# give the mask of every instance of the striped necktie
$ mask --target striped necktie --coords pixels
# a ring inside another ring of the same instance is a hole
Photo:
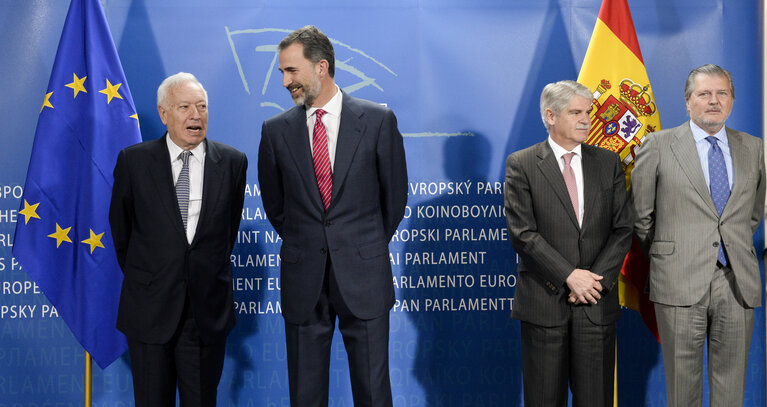
[[[176,194],[185,231],[187,226],[187,224],[189,201],[189,194],[190,190],[189,183],[189,159],[192,154],[191,151],[184,151],[178,156],[182,161],[183,165],[175,186]]]
[[[327,112],[318,108],[315,112],[316,119],[313,129],[313,160],[315,173],[318,186],[325,212],[327,212],[331,200],[332,182],[332,175],[328,147],[327,131],[321,120],[322,116]]]

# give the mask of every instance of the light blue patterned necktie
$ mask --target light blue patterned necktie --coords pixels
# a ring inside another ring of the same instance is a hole
[[[711,195],[717,211],[720,217],[722,213],[730,195],[730,190],[727,170],[722,151],[718,145],[716,136],[709,136],[705,138],[711,145],[708,154],[708,164],[710,188]],[[718,261],[723,265],[727,265],[727,261],[724,249],[724,244],[720,241],[718,256]]]
[[[189,194],[190,190],[189,185],[189,159],[192,154],[191,151],[183,151],[179,156],[183,164],[175,186],[177,199],[185,231],[187,226],[189,199]]]

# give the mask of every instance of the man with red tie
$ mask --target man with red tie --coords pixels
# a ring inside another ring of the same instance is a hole
[[[281,299],[286,335],[291,406],[327,406],[331,341],[337,320],[348,355],[354,406],[392,406],[388,361],[389,312],[395,300],[389,256],[388,244],[404,214],[407,197],[407,175],[404,146],[393,112],[384,106],[352,97],[342,92],[334,82],[335,56],[330,40],[316,27],[306,26],[286,36],[278,46],[279,70],[296,106],[265,121],[263,125],[258,162],[258,174],[264,208],[271,223],[283,240],[281,251]]]

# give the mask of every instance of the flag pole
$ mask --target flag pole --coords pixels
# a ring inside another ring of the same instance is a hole
[[[92,403],[92,359],[89,353],[85,350],[84,384],[84,407],[91,407]]]
[[[617,380],[618,374],[618,354],[617,333],[616,335],[616,342],[614,350],[615,350],[614,367],[614,392],[613,396],[614,400],[613,407],[619,407],[618,400],[618,384]]]

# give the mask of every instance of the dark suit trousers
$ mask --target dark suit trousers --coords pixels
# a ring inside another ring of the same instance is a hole
[[[354,407],[392,407],[392,398],[388,362],[389,314],[370,320],[362,320],[355,317],[344,303],[337,286],[329,259],[320,298],[309,321],[299,325],[285,323],[288,365],[290,399],[292,407],[327,407],[329,395],[329,372],[331,344],[337,318],[348,356]]]
[[[573,395],[573,407],[613,407],[615,345],[616,323],[602,326],[593,324],[586,315],[583,306],[571,306],[571,315],[567,324],[553,327],[544,327],[522,321],[521,325],[523,386],[524,390],[524,406],[529,407],[567,407],[568,391],[568,381]]]
[[[216,406],[217,388],[221,377],[225,355],[225,339],[216,344],[203,344],[200,339],[196,324],[188,309],[189,298],[176,333],[167,344],[150,344],[128,340],[133,379],[135,403],[136,407],[167,407],[175,406],[177,385],[181,407]]]

